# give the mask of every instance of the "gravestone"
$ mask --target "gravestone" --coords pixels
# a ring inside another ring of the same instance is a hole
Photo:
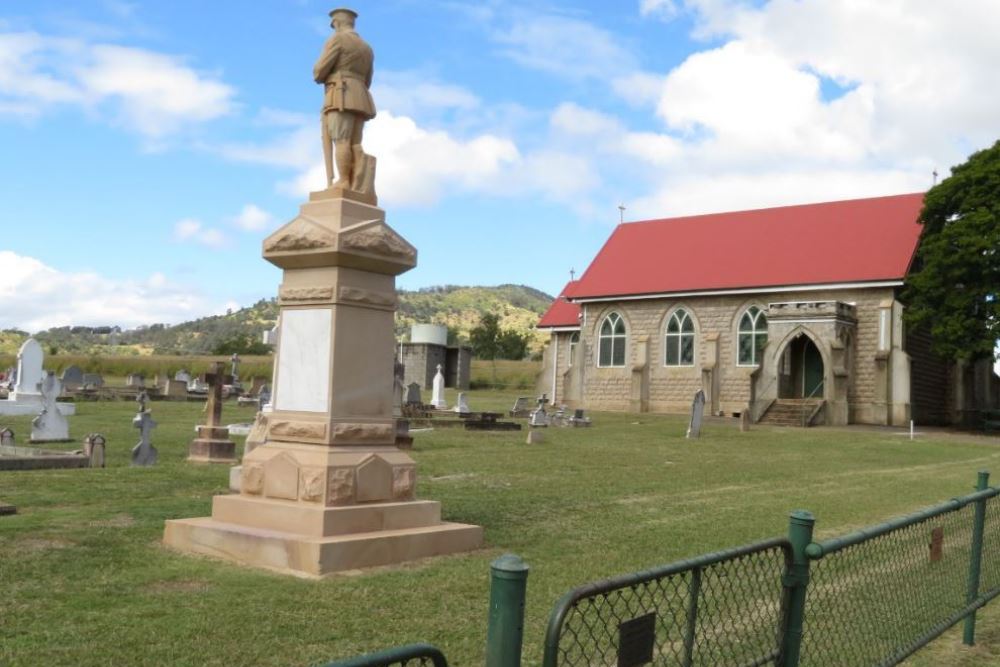
[[[157,423],[152,419],[151,414],[146,408],[147,395],[143,390],[136,399],[140,406],[139,412],[132,420],[132,425],[140,430],[140,441],[132,450],[132,465],[144,467],[154,465],[158,457],[157,449],[151,444],[151,434]]]
[[[174,376],[174,380],[183,382],[187,384],[191,382],[192,378],[191,374],[186,370],[183,369],[176,372]]]
[[[572,427],[588,427],[592,424],[590,418],[586,417],[583,409],[575,409],[573,416],[566,420]]]
[[[63,386],[66,391],[75,391],[79,389],[83,386],[83,372],[81,368],[75,365],[71,365],[64,370],[61,377]]]
[[[19,350],[17,359],[16,382],[8,400],[15,402],[21,402],[25,401],[41,403],[41,394],[39,385],[45,378],[42,367],[44,355],[41,345],[32,337],[24,342]]]
[[[748,405],[740,414],[740,429],[743,433],[751,430],[751,425],[750,410]]]
[[[230,360],[231,362],[231,373],[232,379],[229,384],[235,386],[239,386],[239,374],[238,376],[239,366],[241,361],[239,356],[237,353],[233,353]]]
[[[0,430],[0,446],[5,447],[15,447],[15,434],[12,428],[6,427]]]
[[[83,452],[90,459],[90,468],[105,468],[105,451],[106,439],[101,433],[92,433],[85,437]]]
[[[144,388],[145,377],[141,374],[129,374],[126,379],[126,386],[132,388]]]
[[[264,384],[259,391],[259,401],[261,408],[264,412],[268,412],[271,407],[271,399],[272,393],[269,385]]]
[[[457,403],[454,409],[455,412],[461,414],[467,414],[471,412],[467,400],[467,394],[464,392],[459,392],[457,399]]]
[[[705,401],[705,394],[703,390],[699,390],[695,395],[693,400],[690,420],[686,435],[687,438],[696,438],[700,437],[700,432],[703,418]]]
[[[169,398],[177,398],[186,399],[188,392],[188,386],[186,381],[173,379],[175,380],[167,380],[164,395]]]
[[[418,383],[414,382],[407,385],[406,402],[407,405],[422,405],[421,387]]]
[[[437,364],[437,372],[433,380],[433,388],[431,405],[436,409],[447,409],[447,404],[444,397],[445,383],[445,379],[442,370],[442,364]]]
[[[42,403],[42,409],[39,415],[32,420],[31,443],[54,442],[64,442],[69,440],[68,422],[65,416],[59,411],[56,400],[62,391],[61,381],[50,371],[41,385]]]
[[[83,373],[82,383],[84,388],[101,388],[104,384],[103,377],[98,373]]]
[[[251,380],[251,387],[249,391],[250,396],[256,397],[260,397],[260,393],[263,388],[267,385],[266,379],[262,377],[258,376],[254,376]]]
[[[529,397],[518,397],[509,413],[511,417],[529,417],[531,412],[531,402],[533,400]]]
[[[221,424],[223,401],[222,395],[223,385],[229,378],[222,373],[222,362],[214,362],[213,372],[205,375],[209,388],[206,406],[207,417],[206,424],[198,427],[198,436],[189,445],[188,461],[214,463],[236,463],[235,443],[229,439],[229,430]]]
[[[545,405],[550,402],[545,393],[537,399],[537,408],[530,413],[529,425],[533,427],[547,427],[549,424],[548,416],[545,410]]]

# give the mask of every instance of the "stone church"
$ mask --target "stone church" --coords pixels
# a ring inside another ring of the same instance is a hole
[[[749,410],[752,420],[794,425],[865,423],[885,425],[971,423],[979,409],[998,406],[1000,382],[988,361],[965,365],[951,363],[932,354],[928,334],[904,328],[900,292],[915,255],[922,227],[917,222],[923,193],[619,224],[580,279],[569,282],[539,322],[539,328],[551,332],[542,377],[543,388],[557,403],[602,410],[686,412],[699,388],[705,391],[707,411],[730,416]]]

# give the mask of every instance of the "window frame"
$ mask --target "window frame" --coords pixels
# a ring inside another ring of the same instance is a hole
[[[753,304],[743,309],[736,321],[736,367],[754,368],[761,366],[763,360],[758,357],[758,352],[764,348],[768,341],[767,327],[768,323],[765,309],[760,306]],[[750,336],[751,342],[751,363],[746,363],[741,360],[741,340],[743,336]],[[746,331],[742,330],[742,322],[746,315],[750,315],[751,330]],[[763,337],[763,343],[759,348],[756,341],[756,337]],[[757,310],[756,315],[751,314],[751,310]],[[760,324],[763,318],[763,325]]]
[[[568,342],[567,367],[572,367],[574,364],[574,360],[577,347],[580,341],[580,331],[576,331],[570,334]]]
[[[616,311],[612,311],[601,319],[597,337],[598,341],[597,368],[623,368],[627,366],[628,350],[628,327],[623,316]],[[622,351],[622,363],[614,364],[615,354],[615,343],[621,339]],[[603,343],[605,339],[610,340],[610,363],[603,363],[603,353],[604,347]],[[607,323],[611,323],[611,333],[605,334],[603,330]],[[622,326],[622,332],[617,334],[618,323]]]
[[[662,339],[664,343],[662,363],[665,368],[690,368],[695,366],[697,355],[697,328],[691,311],[684,307],[677,307],[667,317]],[[691,359],[689,363],[684,363],[682,357],[684,337],[691,337]],[[672,337],[676,339],[677,351],[677,363],[669,363],[668,357]],[[678,331],[671,333],[670,328],[671,324],[676,318]],[[685,332],[684,327],[685,322],[690,323],[690,330]]]

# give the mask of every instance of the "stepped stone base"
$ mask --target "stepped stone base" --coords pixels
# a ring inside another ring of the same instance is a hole
[[[231,465],[237,462],[235,451],[235,443],[228,439],[228,429],[216,427],[200,426],[198,429],[199,437],[190,443],[188,461],[208,463],[226,463]]]
[[[440,504],[433,501],[416,501],[323,508],[304,507],[299,503],[233,496],[215,497],[212,517],[172,520],[166,522],[164,544],[172,548],[308,578],[319,578],[336,572],[400,563],[422,558],[475,550],[483,545],[482,527],[440,521]]]

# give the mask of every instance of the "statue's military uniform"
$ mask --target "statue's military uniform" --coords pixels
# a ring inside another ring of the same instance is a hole
[[[338,31],[327,40],[322,53],[314,68],[314,77],[317,83],[323,83],[325,87],[323,113],[334,112],[347,112],[351,115],[359,115],[366,121],[375,117],[376,113],[374,102],[369,90],[372,80],[374,55],[370,46],[354,31]],[[341,134],[348,128],[340,127],[333,137],[335,139],[348,139]]]

